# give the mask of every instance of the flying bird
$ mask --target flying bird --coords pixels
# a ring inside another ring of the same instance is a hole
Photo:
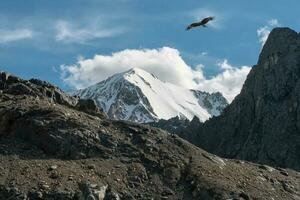
[[[197,22],[193,23],[188,26],[187,26],[186,30],[189,30],[196,27],[201,26],[206,27],[206,24],[210,21],[214,20],[214,17],[210,17],[212,16],[208,17],[207,17],[203,19],[199,22]]]

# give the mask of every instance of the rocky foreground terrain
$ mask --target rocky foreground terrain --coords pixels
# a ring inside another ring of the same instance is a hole
[[[6,200],[21,199],[76,199],[80,200],[143,199],[236,199],[244,200],[255,199],[300,199],[300,174],[296,171],[251,163],[238,160],[229,160],[220,158],[201,149],[178,137],[158,129],[147,126],[126,122],[109,120],[103,112],[91,100],[78,100],[65,94],[57,88],[45,82],[34,79],[28,81],[0,72],[0,199]]]
[[[267,41],[261,53],[257,64],[252,69],[245,82],[241,92],[229,106],[224,111],[221,116],[213,118],[204,123],[194,120],[188,127],[184,129],[180,135],[198,146],[212,153],[229,158],[242,159],[264,164],[300,170],[300,34],[288,28],[276,28],[271,32]]]

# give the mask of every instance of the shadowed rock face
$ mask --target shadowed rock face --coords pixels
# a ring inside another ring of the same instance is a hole
[[[103,111],[103,109],[102,109],[97,106],[95,101],[91,99],[79,99],[75,107],[77,109],[80,111],[82,111],[88,113],[88,114],[103,117],[107,117],[107,116]]]
[[[300,175],[296,171],[282,169],[235,160],[222,159],[198,148],[175,135],[170,134],[161,130],[137,124],[110,120],[103,115],[94,113],[102,112],[90,101],[78,102],[60,91],[60,97],[54,99],[42,91],[57,91],[53,86],[30,83],[15,77],[11,78],[5,73],[1,73],[0,88],[0,199],[95,199],[99,200],[122,199],[262,199],[270,198],[279,199],[299,199]]]
[[[169,132],[173,134],[179,134],[185,130],[190,124],[191,123],[188,119],[184,118],[181,118],[177,116],[177,117],[172,118],[167,120],[162,119],[157,122],[148,123],[150,126],[160,128]],[[196,117],[194,118],[198,119],[198,121],[200,120]]]
[[[230,105],[225,110],[221,116],[212,119],[203,124],[201,123],[194,124],[186,129],[182,135],[185,138],[198,146],[218,155],[233,158],[242,159],[277,166],[291,168],[296,170],[300,170],[300,35],[288,28],[276,28],[271,33],[261,53],[257,65],[254,65],[244,84],[241,92]]]

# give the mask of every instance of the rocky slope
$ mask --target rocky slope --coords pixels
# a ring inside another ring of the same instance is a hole
[[[191,121],[185,118],[181,118],[177,116],[167,120],[161,119],[160,120],[155,122],[147,123],[145,124],[151,125],[149,126],[160,128],[173,134],[180,134],[184,132],[185,130],[186,129],[192,125],[189,124],[191,124],[193,120]],[[198,121],[200,120],[197,117]]]
[[[0,199],[81,199],[89,200],[132,199],[260,199],[300,199],[300,176],[298,172],[235,160],[222,159],[198,148],[175,135],[147,126],[132,123],[109,120],[95,105],[93,101],[79,101],[64,94],[56,88],[44,82],[36,81],[25,81],[5,73],[0,73]]]
[[[123,73],[117,74],[97,84],[82,90],[73,93],[84,99],[94,99],[99,106],[107,113],[109,117],[113,119],[126,120],[143,123],[157,121],[160,119],[169,119],[178,116],[186,118],[191,120],[196,115],[202,122],[213,116],[218,116],[228,104],[225,98],[219,93],[215,93],[211,94],[204,92],[182,88],[167,82],[160,81],[156,76],[138,68],[134,68]]]
[[[182,136],[198,146],[216,154],[230,158],[242,159],[276,166],[292,168],[299,171],[300,169],[300,35],[291,29],[285,28],[276,28],[271,33],[261,53],[257,64],[252,69],[245,82],[241,92],[230,105],[226,108],[221,116],[212,119],[204,123],[194,123],[181,134]]]

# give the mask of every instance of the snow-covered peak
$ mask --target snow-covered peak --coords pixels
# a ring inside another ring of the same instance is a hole
[[[99,106],[101,106],[110,117],[117,119],[128,120],[140,122],[146,122],[155,121],[159,119],[169,119],[175,117],[175,116],[184,117],[190,120],[196,115],[202,122],[213,116],[219,115],[220,113],[227,104],[225,98],[216,93],[215,94],[211,94],[204,92],[191,90],[177,86],[173,84],[159,80],[156,76],[139,68],[133,68],[125,72],[117,74],[95,85],[75,93],[82,98],[90,98],[95,99]]]
[[[130,69],[127,71],[123,73],[126,74],[137,74],[141,75],[145,74],[149,74],[149,73],[142,69],[140,68],[134,67]]]
[[[142,69],[138,68],[134,67],[136,68],[132,68],[129,70],[120,74],[121,75],[126,79],[127,79],[127,80],[136,78],[141,77],[145,79],[145,80],[152,79],[159,79],[156,76]]]

